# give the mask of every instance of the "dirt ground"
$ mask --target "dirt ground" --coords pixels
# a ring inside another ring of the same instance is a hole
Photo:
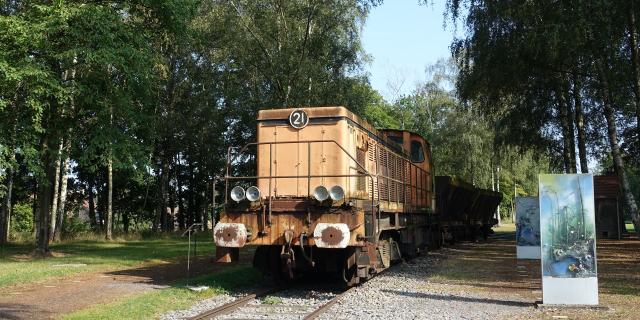
[[[487,303],[491,303],[491,297],[503,299],[507,298],[527,307],[524,313],[514,314],[508,319],[640,319],[640,314],[637,310],[640,305],[640,241],[634,238],[619,240],[598,239],[597,248],[600,307],[585,309],[575,308],[540,308],[536,305],[542,302],[541,267],[539,260],[517,260],[515,256],[515,236],[511,233],[495,236],[487,242],[471,243],[462,243],[431,254],[440,256],[441,260],[428,285],[453,293],[458,292],[477,292],[488,298]]]
[[[70,277],[53,279],[40,283],[21,286],[14,286],[0,289],[0,319],[50,319],[97,304],[109,302],[126,295],[133,295],[167,287],[173,283],[187,278],[187,261],[183,260],[163,264],[145,265],[138,268],[108,272],[79,274]],[[216,264],[212,255],[201,255],[196,260],[192,259],[190,265],[191,277],[222,271],[239,265],[239,264]],[[249,264],[252,260],[251,252],[245,250],[242,254],[240,264]]]

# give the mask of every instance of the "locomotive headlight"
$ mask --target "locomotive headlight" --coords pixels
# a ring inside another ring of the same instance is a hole
[[[234,201],[239,202],[245,199],[245,191],[242,187],[238,186],[235,186],[231,191],[230,196]]]
[[[314,190],[314,191],[313,195],[316,200],[322,202],[326,200],[330,197],[328,190],[323,186],[317,186]]]
[[[330,196],[333,201],[339,201],[343,199],[344,199],[345,195],[344,190],[341,186],[337,185],[331,188],[329,192]]]
[[[246,191],[246,198],[250,201],[256,201],[260,199],[260,194],[261,196],[260,190],[255,186],[250,186]]]

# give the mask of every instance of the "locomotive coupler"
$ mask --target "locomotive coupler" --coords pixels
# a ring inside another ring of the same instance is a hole
[[[293,230],[285,230],[284,235],[285,243],[282,247],[281,254],[282,267],[282,271],[289,275],[289,279],[293,279],[293,270],[295,266],[295,255],[292,246],[292,242],[294,235]]]

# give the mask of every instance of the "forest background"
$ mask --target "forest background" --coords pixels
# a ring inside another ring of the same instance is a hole
[[[220,0],[25,1],[9,0],[0,5],[0,243],[33,239],[40,254],[48,251],[48,243],[83,232],[98,232],[110,240],[115,233],[139,231],[170,232],[200,221],[206,227],[214,215],[213,187],[221,191],[227,146],[239,146],[254,139],[257,110],[269,108],[344,105],[378,127],[411,130],[424,136],[432,143],[437,175],[454,175],[482,188],[499,190],[503,195],[501,217],[511,217],[513,195],[536,195],[538,173],[587,172],[616,174],[620,181],[626,212],[640,231],[636,200],[640,195],[640,63],[635,1],[541,1],[517,3],[497,1],[448,0],[444,17],[465,30],[451,45],[452,56],[425,69],[426,79],[411,92],[387,102],[370,84],[364,67],[370,59],[361,44],[362,28],[370,11],[380,0],[278,1]]]

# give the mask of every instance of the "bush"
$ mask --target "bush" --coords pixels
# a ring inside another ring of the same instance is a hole
[[[16,233],[29,232],[33,230],[33,224],[32,203],[20,203],[13,206],[11,221],[11,230]]]
[[[65,238],[75,238],[79,235],[89,233],[91,233],[91,228],[90,224],[86,221],[75,216],[70,217],[66,217],[66,218],[63,224],[63,228],[62,233]]]

